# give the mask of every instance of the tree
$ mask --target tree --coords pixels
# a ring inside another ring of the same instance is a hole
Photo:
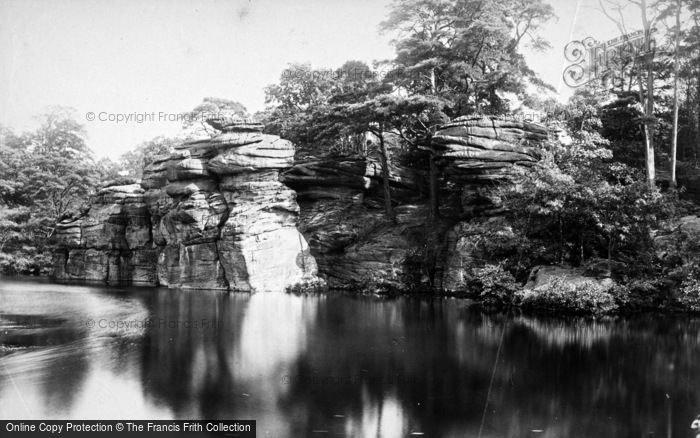
[[[551,143],[542,150],[542,159],[532,168],[516,168],[513,184],[503,185],[496,189],[508,210],[508,216],[517,234],[523,238],[515,266],[522,266],[520,260],[525,256],[532,259],[527,268],[535,264],[562,264],[583,265],[590,258],[605,258],[608,262],[608,271],[612,270],[614,260],[627,261],[632,269],[637,269],[634,261],[644,257],[651,252],[649,233],[663,204],[657,189],[652,190],[635,176],[635,170],[612,160],[612,153],[606,146],[606,142],[596,134],[582,132],[574,136],[574,141],[569,147]]]
[[[388,18],[379,26],[382,31],[393,34],[397,53],[388,76],[397,86],[409,93],[434,95],[453,102],[450,117],[477,112],[503,113],[507,108],[506,102],[499,96],[499,92],[511,92],[524,95],[527,81],[539,87],[547,87],[527,65],[517,50],[526,35],[537,48],[546,48],[546,43],[534,34],[542,24],[554,16],[552,7],[541,1],[507,0],[486,1],[476,0],[410,0],[393,2]]]
[[[68,211],[78,207],[94,189],[99,180],[99,176],[92,152],[85,142],[84,127],[73,118],[73,109],[53,106],[46,114],[39,117],[40,125],[35,131],[16,136],[8,146],[8,153],[15,157],[8,170],[16,181],[14,190],[7,192],[7,197],[2,200],[5,205],[30,206],[35,211],[40,208],[43,216],[56,219]]]
[[[47,272],[50,261],[51,239],[57,220],[82,205],[94,191],[104,174],[104,163],[97,165],[92,158],[92,152],[86,144],[83,126],[75,120],[71,108],[53,107],[39,118],[40,123],[37,129],[18,135],[6,129],[0,131],[0,271],[13,273]]]
[[[183,138],[158,136],[150,140],[144,141],[131,150],[123,154],[119,158],[119,166],[122,174],[137,179],[141,179],[144,167],[154,161],[156,157],[168,154],[172,151],[175,145],[183,141]]]
[[[246,108],[238,102],[229,99],[210,97],[205,97],[202,102],[191,111],[185,115],[182,126],[187,138],[209,137],[217,132],[205,122],[210,118],[215,118],[223,115],[228,116],[237,116],[243,118],[249,118],[248,113]]]
[[[599,0],[602,13],[617,25],[622,35],[626,35],[630,33],[626,27],[624,17],[625,6],[629,4],[635,5],[639,11],[644,34],[641,50],[634,54],[634,70],[638,87],[638,98],[643,110],[643,116],[642,120],[644,133],[646,174],[648,185],[654,188],[656,179],[654,140],[656,119],[654,111],[654,82],[655,74],[653,61],[656,54],[652,33],[661,15],[660,6],[660,0],[624,0],[628,2],[623,4],[623,0]],[[613,13],[617,14],[616,18]]]
[[[386,143],[386,133],[392,133],[409,143],[415,145],[418,139],[416,133],[415,124],[422,124],[427,131],[430,120],[430,115],[437,110],[441,109],[443,102],[439,99],[423,96],[402,97],[395,94],[376,93],[381,87],[373,90],[369,89],[361,100],[356,94],[350,101],[333,103],[323,107],[318,108],[313,117],[313,121],[316,128],[316,137],[324,139],[335,138],[351,134],[362,134],[368,132],[378,138],[382,172],[385,208],[385,212],[389,220],[395,221],[389,184],[390,176]]]
[[[678,136],[679,101],[678,92],[680,65],[680,58],[681,23],[680,18],[682,6],[682,0],[677,0],[675,14],[675,25],[674,32],[675,36],[674,53],[674,66],[673,105],[673,133],[672,140],[671,163],[671,187],[677,187],[676,172],[677,148]]]
[[[28,215],[28,211],[25,207],[11,208],[0,206],[0,253],[4,250],[6,245],[12,241],[22,237],[21,228],[21,223],[27,221]]]
[[[355,152],[364,152],[364,140],[361,135],[350,135],[343,137],[321,138],[321,144],[315,143],[320,139],[314,136],[312,122],[313,114],[316,109],[328,105],[331,99],[349,101],[359,98],[366,93],[368,87],[377,87],[378,75],[366,63],[350,60],[337,69],[315,69],[309,64],[290,64],[281,74],[279,83],[265,87],[266,110],[256,115],[266,126],[266,131],[283,137],[292,141],[302,149],[312,149],[316,151],[339,149],[342,153]]]

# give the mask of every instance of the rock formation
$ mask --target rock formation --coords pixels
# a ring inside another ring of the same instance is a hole
[[[375,160],[370,158],[350,157],[309,157],[295,163],[293,167],[282,174],[282,181],[297,191],[301,212],[299,228],[308,241],[319,268],[331,287],[351,287],[375,282],[401,288],[405,259],[412,247],[407,230],[423,227],[426,212],[425,205],[407,204],[400,205],[396,208],[397,224],[386,221],[381,200],[381,169]],[[399,200],[404,192],[417,192],[415,175],[400,166],[392,165],[390,186],[393,193]]]
[[[462,117],[440,128],[433,138],[432,148],[445,167],[446,177],[460,189],[460,201],[462,218],[485,217],[497,215],[503,211],[498,199],[494,199],[488,194],[494,184],[508,182],[509,172],[516,166],[530,166],[538,160],[538,146],[549,138],[547,129],[541,125],[519,121],[508,121],[492,117]],[[475,236],[470,222],[459,222],[446,234],[447,252],[442,282],[442,288],[449,291],[459,291],[464,289],[469,269],[480,261],[480,256],[475,253]],[[502,231],[503,236],[512,235],[512,231],[505,225]]]
[[[397,159],[390,160],[390,185],[397,215],[396,225],[387,221],[382,210],[381,168],[373,157],[310,157],[296,162],[292,168],[282,173],[282,181],[297,191],[301,210],[299,229],[306,237],[321,271],[331,286],[340,287],[378,283],[402,288],[407,277],[422,277],[428,273],[413,272],[407,261],[422,251],[428,229],[427,174],[420,175],[400,166]],[[440,128],[433,137],[432,148],[443,176],[439,182],[443,189],[441,211],[445,219],[440,225],[458,223],[446,231],[444,252],[434,270],[441,272],[437,278],[423,280],[435,287],[458,290],[464,286],[465,268],[471,266],[474,260],[468,222],[459,222],[468,219],[498,214],[502,209],[497,200],[489,198],[488,193],[493,184],[507,180],[509,170],[515,166],[531,165],[538,160],[537,145],[548,138],[547,129],[536,124],[500,120],[496,118],[467,117],[456,119]],[[456,188],[457,207],[448,204],[452,197],[445,194],[448,187]],[[390,154],[399,149],[398,144],[389,147]],[[441,242],[430,242],[428,246],[439,246]]]
[[[548,132],[543,126],[532,123],[519,121],[508,121],[492,117],[460,117],[440,128],[433,137],[431,146],[436,156],[444,167],[445,178],[459,187],[462,212],[465,216],[498,214],[501,210],[497,200],[490,199],[488,193],[493,184],[507,180],[509,171],[515,166],[528,166],[538,161],[537,145],[548,138]]]
[[[480,262],[480,255],[474,253],[474,237],[469,220],[498,215],[503,209],[489,194],[493,184],[507,181],[511,168],[531,165],[538,160],[538,145],[549,137],[546,129],[537,124],[480,117],[455,119],[435,133],[431,147],[438,165],[442,218],[437,231],[428,225],[427,176],[402,166],[396,154],[402,150],[397,138],[389,140],[390,178],[385,183],[377,157],[305,157],[294,162],[294,145],[276,136],[262,134],[260,124],[219,120],[210,123],[222,132],[212,138],[180,144],[172,154],[159,158],[146,167],[140,184],[112,185],[101,190],[84,214],[64,220],[58,226],[59,248],[56,254],[55,277],[62,280],[90,280],[121,284],[163,285],[168,287],[222,289],[249,291],[279,290],[289,286],[315,280],[317,269],[333,288],[380,284],[403,288],[407,277],[427,277],[420,281],[449,291],[463,290],[468,268]],[[420,252],[431,246],[431,252],[438,247],[433,273],[418,272],[407,261],[427,255]],[[389,184],[397,218],[396,224],[387,220],[383,211],[383,183]],[[427,243],[426,234],[437,240]]]
[[[65,219],[57,225],[56,231],[59,248],[54,255],[54,276],[58,279],[106,282],[113,284],[156,285],[155,262],[157,254],[151,243],[150,222],[146,205],[144,201],[144,191],[137,183],[126,185],[110,185],[100,190],[92,201],[90,209],[82,216]]]
[[[210,123],[222,132],[210,139],[184,143],[168,156],[158,159],[146,167],[140,185],[116,185],[102,189],[91,203],[88,211],[77,217],[66,219],[58,225],[59,249],[56,253],[54,276],[59,280],[90,280],[121,284],[159,285],[178,288],[253,291],[281,290],[298,284],[316,281],[316,263],[303,236],[296,229],[299,210],[294,192],[279,181],[279,171],[293,164],[294,148],[291,143],[276,136],[262,134],[262,125],[234,120],[215,120]]]

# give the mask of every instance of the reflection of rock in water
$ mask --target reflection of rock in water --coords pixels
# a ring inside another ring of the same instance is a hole
[[[147,331],[143,354],[143,384],[156,402],[161,401],[172,407],[177,418],[254,418],[258,420],[258,431],[268,431],[274,436],[283,436],[288,426],[277,406],[279,401],[290,388],[283,378],[293,373],[292,367],[301,353],[307,348],[307,326],[315,321],[317,304],[325,297],[302,297],[284,294],[227,294],[179,291],[161,291],[150,304],[154,325]],[[207,326],[188,330],[181,324],[185,321],[207,322]]]
[[[149,304],[152,323],[147,331],[143,346],[142,378],[144,386],[151,397],[170,406],[177,417],[200,418],[215,418],[234,403],[233,381],[234,377],[230,358],[237,342],[237,336],[249,296],[245,294],[231,294],[159,290]]]
[[[256,418],[261,436],[315,436],[314,431],[330,436],[407,436],[414,432],[443,437],[477,436],[489,392],[483,436],[514,437],[531,436],[533,429],[542,429],[541,437],[615,437],[665,435],[671,414],[673,436],[684,436],[700,402],[696,389],[700,383],[697,364],[700,360],[699,321],[682,318],[636,318],[608,321],[539,319],[484,315],[467,311],[462,301],[445,299],[379,299],[338,295],[235,294],[156,290],[107,290],[49,285],[50,291],[32,284],[35,299],[26,300],[26,289],[2,282],[0,288],[4,325],[46,331],[34,338],[12,334],[15,343],[37,344],[30,348],[15,351],[0,358],[0,418]],[[97,317],[115,320],[151,319],[145,329],[122,330],[84,327],[84,319]],[[40,315],[35,324],[18,324],[21,315]],[[54,322],[63,331],[51,336]]]

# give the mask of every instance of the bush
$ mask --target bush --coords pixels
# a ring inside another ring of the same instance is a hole
[[[20,251],[11,254],[0,252],[0,273],[4,275],[49,275],[52,270],[52,258],[50,254],[31,251]]]
[[[501,264],[489,264],[481,268],[473,268],[471,271],[471,277],[468,281],[469,289],[477,292],[481,303],[488,307],[502,307],[512,305],[514,293],[519,289],[519,285],[511,274],[505,270]]]
[[[700,281],[696,279],[688,279],[681,284],[680,291],[677,301],[684,309],[693,312],[700,312]]]
[[[618,309],[618,303],[624,299],[625,290],[605,285],[593,279],[581,282],[572,282],[563,278],[556,278],[550,282],[532,289],[526,289],[516,292],[515,297],[516,302],[522,307],[540,311],[553,312],[562,312],[593,314],[609,313]],[[615,296],[620,293],[620,297]]]

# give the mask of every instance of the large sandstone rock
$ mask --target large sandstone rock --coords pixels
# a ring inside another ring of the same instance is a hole
[[[280,182],[278,171],[291,166],[294,153],[293,144],[276,136],[261,134],[261,125],[244,121],[216,119],[212,124],[224,131],[211,139],[188,142],[176,146],[173,154],[158,158],[145,167],[141,184],[113,185],[100,190],[84,215],[62,221],[56,228],[59,247],[54,257],[55,277],[61,280],[98,281],[119,284],[160,285],[173,288],[254,291],[283,290],[301,283],[317,282],[317,265],[304,238],[296,229],[299,212],[295,192]]]
[[[464,216],[471,217],[501,214],[500,200],[490,197],[489,192],[493,184],[507,181],[514,166],[529,166],[536,162],[539,156],[537,147],[549,138],[547,129],[540,125],[528,122],[503,120],[496,117],[470,117],[458,118],[440,128],[432,138],[431,148],[444,170],[445,178],[460,188],[461,209]]]
[[[54,277],[59,280],[77,280],[117,284],[156,285],[155,264],[143,261],[149,259],[147,254],[152,251],[151,224],[143,188],[137,184],[118,185],[106,184],[91,201],[89,209],[79,216],[66,219],[57,224],[57,240],[59,247],[54,256]]]

